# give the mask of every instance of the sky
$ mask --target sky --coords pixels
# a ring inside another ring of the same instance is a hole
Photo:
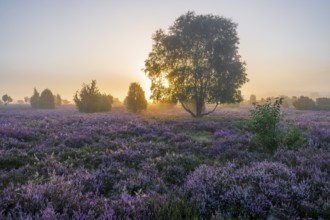
[[[48,87],[55,94],[59,93],[64,99],[72,100],[74,93],[81,88],[83,84],[96,80],[101,92],[110,94],[123,100],[126,95],[130,82],[139,82],[149,98],[150,92],[150,82],[142,70],[152,46],[152,34],[159,29],[166,29],[174,23],[175,19],[189,11],[193,11],[197,14],[212,14],[230,18],[238,25],[237,30],[240,40],[239,53],[247,65],[247,73],[250,81],[242,87],[243,96],[248,99],[251,93],[259,97],[282,95],[293,95],[330,96],[330,1],[326,0],[188,0],[141,0],[137,1],[89,0],[0,0],[0,95],[8,93],[15,101],[32,95],[34,87],[40,92]]]

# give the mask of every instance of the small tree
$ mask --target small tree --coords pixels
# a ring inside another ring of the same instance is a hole
[[[2,96],[2,99],[5,105],[6,105],[13,101],[11,97],[6,94]]]
[[[147,101],[145,97],[145,94],[141,86],[137,83],[131,83],[131,85],[130,85],[127,97],[125,99],[126,106],[127,110],[135,113],[138,112],[145,110],[146,110],[147,106]]]
[[[293,105],[296,109],[301,110],[314,110],[316,109],[316,105],[313,99],[310,98],[305,96],[300,96],[300,98],[298,98],[294,103],[293,101]]]
[[[55,105],[57,106],[61,106],[62,104],[62,99],[60,95],[58,94],[55,96],[54,94]]]
[[[48,109],[54,109],[55,107],[55,100],[53,94],[50,89],[45,89],[41,94],[39,98],[39,108]]]
[[[24,101],[25,103],[29,103],[30,101],[30,97],[24,97]]]
[[[94,80],[93,80],[90,85],[86,84],[83,84],[83,88],[79,91],[79,89],[76,93],[74,97],[74,101],[80,112],[88,112],[86,113],[101,112],[110,111],[112,106],[113,101],[113,97],[110,95],[101,94],[98,89],[96,85],[96,81]]]
[[[39,106],[39,97],[40,97],[39,93],[36,89],[35,87],[34,89],[34,93],[31,97],[30,99],[30,103],[32,108],[38,108]]]
[[[249,104],[253,104],[257,102],[256,95],[252,94],[250,95]]]

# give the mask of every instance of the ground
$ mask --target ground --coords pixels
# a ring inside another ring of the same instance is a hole
[[[89,114],[78,112],[74,106],[61,107],[54,110],[36,110],[24,105],[0,106],[0,219],[7,219],[191,219],[264,218],[268,216],[274,216],[278,218],[330,218],[330,112],[318,111],[298,111],[291,109],[283,109],[284,121],[293,120],[304,133],[307,142],[294,150],[282,145],[272,154],[253,150],[255,143],[251,132],[240,129],[240,124],[249,117],[249,108],[220,108],[213,115],[195,120],[179,108],[161,108],[151,107],[147,112],[140,114],[127,113],[124,108],[116,107],[110,112]]]

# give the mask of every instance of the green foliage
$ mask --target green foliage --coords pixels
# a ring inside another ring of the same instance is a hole
[[[229,19],[223,17],[211,15],[197,15],[193,12],[188,12],[177,19],[169,29],[167,33],[163,30],[158,30],[153,36],[154,43],[152,49],[145,63],[145,72],[151,81],[151,98],[155,101],[167,101],[180,102],[184,109],[194,117],[200,117],[212,113],[220,103],[236,103],[242,100],[241,93],[239,89],[244,83],[248,81],[245,69],[245,64],[241,59],[238,50],[239,39],[236,30],[237,25]],[[202,107],[207,103],[216,105],[212,111],[204,112]],[[187,103],[194,102],[194,105],[188,106]]]
[[[83,84],[83,88],[79,91],[77,91],[74,97],[74,101],[80,112],[85,112],[89,113],[98,112],[106,112],[111,110],[113,101],[113,97],[110,95],[101,94],[98,89],[96,85],[96,81],[94,79],[89,86],[88,84]]]
[[[131,85],[130,85],[127,97],[125,98],[125,102],[127,110],[136,113],[147,109],[147,101],[145,97],[145,94],[141,86],[137,83],[131,83]]]
[[[31,97],[30,99],[30,103],[32,108],[38,108],[39,106],[39,97],[40,97],[39,93],[36,89],[35,87],[34,89],[34,93]]]
[[[2,96],[2,99],[5,105],[6,105],[11,102],[13,101],[11,97],[6,94]]]
[[[251,117],[250,122],[252,131],[256,134],[255,138],[258,145],[265,151],[269,152],[273,152],[277,148],[279,144],[281,139],[282,133],[279,127],[279,124],[281,120],[281,116],[280,107],[282,102],[282,98],[277,98],[272,104],[269,99],[265,104],[261,105],[256,104],[255,109],[251,110]]]
[[[287,131],[286,131],[284,136],[283,137],[283,141],[284,145],[288,147],[288,148],[295,149],[305,146],[307,142],[307,140],[304,133],[303,132],[294,122],[295,121],[289,121]]]
[[[176,219],[188,219],[195,220],[200,219],[199,216],[199,208],[197,204],[198,203],[195,203],[183,200],[176,201],[172,200],[174,201],[167,201],[161,204],[161,205],[154,203],[150,203],[149,206],[150,212],[153,213],[153,218],[161,220]]]
[[[55,100],[53,94],[50,89],[44,89],[39,98],[39,100],[38,107],[44,109],[54,109],[55,107]]]
[[[301,110],[314,110],[316,109],[316,105],[313,99],[310,98],[305,96],[299,96],[301,97],[297,99],[297,100],[293,102],[293,105],[296,109]]]
[[[258,149],[268,153],[272,153],[281,145],[286,147],[295,149],[306,145],[306,137],[302,131],[293,121],[289,121],[286,127],[281,126],[282,121],[281,110],[281,105],[284,98],[276,98],[273,102],[268,98],[265,103],[261,104],[256,104],[255,109],[251,110],[251,115],[249,120],[248,120],[246,128],[253,132],[255,135],[255,140]]]

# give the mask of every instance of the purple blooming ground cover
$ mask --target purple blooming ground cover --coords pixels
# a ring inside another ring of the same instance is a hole
[[[296,125],[303,131],[306,142],[300,146],[291,148],[282,143],[273,154],[253,150],[255,143],[252,133],[240,130],[238,124],[249,116],[249,110],[244,108],[226,109],[219,109],[214,115],[200,119],[193,119],[176,110],[168,114],[147,113],[142,115],[137,115],[126,113],[120,109],[107,113],[97,113],[91,114],[79,113],[75,108],[61,108],[54,110],[38,110],[21,107],[0,108],[0,219],[232,219],[263,219],[270,217],[281,219],[330,219],[330,112],[284,110],[284,121],[295,120]]]

